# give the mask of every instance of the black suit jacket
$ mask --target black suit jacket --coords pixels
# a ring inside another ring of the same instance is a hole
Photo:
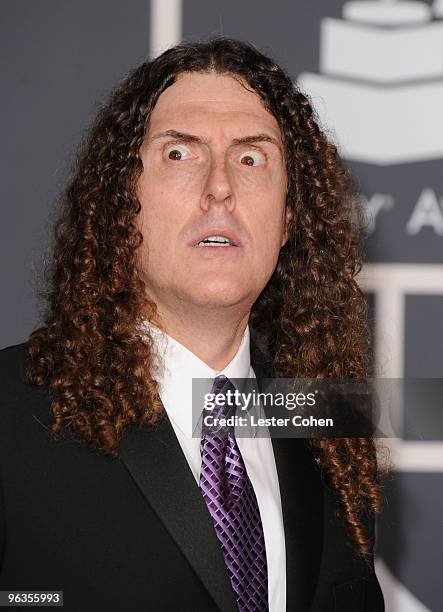
[[[124,436],[119,458],[106,457],[73,440],[54,440],[49,433],[49,398],[46,390],[29,386],[23,381],[25,346],[21,344],[0,351],[0,590],[63,590],[65,612],[129,611],[154,611],[235,612],[237,608],[222,555],[208,511],[166,414],[154,430],[134,428]],[[286,545],[287,610],[301,612],[383,612],[383,598],[373,567],[357,556],[341,522],[336,518],[337,500],[322,480],[306,441],[302,439],[272,439],[281,493]],[[259,379],[260,364],[251,360]],[[373,536],[373,522],[367,522]]]

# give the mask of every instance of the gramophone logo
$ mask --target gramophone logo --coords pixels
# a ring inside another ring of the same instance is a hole
[[[443,156],[443,0],[436,0],[433,6],[418,1],[363,0],[347,2],[343,8],[343,19],[325,18],[321,21],[320,74],[302,73],[298,79],[302,89],[309,92],[324,127],[333,126],[338,136],[342,156],[350,160],[386,165],[435,159]]]

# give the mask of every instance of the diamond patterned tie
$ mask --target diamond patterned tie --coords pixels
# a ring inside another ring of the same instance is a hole
[[[213,520],[216,534],[221,546],[224,558],[240,612],[263,612],[268,610],[268,587],[266,554],[263,530],[258,504],[252,484],[249,478],[238,446],[234,434],[234,427],[209,430],[204,427],[200,448],[202,460],[199,486]],[[228,390],[235,391],[235,387],[229,379],[220,375],[214,382],[212,393],[225,395]],[[227,417],[233,407],[226,402],[221,406],[215,406],[211,414],[215,417]]]

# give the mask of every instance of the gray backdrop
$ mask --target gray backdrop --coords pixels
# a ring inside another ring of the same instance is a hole
[[[78,0],[2,1],[2,132],[3,136],[1,254],[2,290],[1,347],[23,341],[39,321],[39,305],[35,297],[36,283],[44,254],[56,196],[63,186],[72,153],[99,104],[130,69],[155,52],[180,39],[200,39],[212,34],[234,35],[249,40],[283,64],[295,79],[299,78],[315,103],[332,109],[335,99],[310,91],[307,85],[321,75],[322,24],[327,16],[344,22],[342,0],[288,1],[245,0],[241,2],[193,0],[133,0],[123,3],[113,0]],[[349,153],[346,158],[373,215],[374,226],[366,241],[366,266],[362,279],[372,307],[376,358],[381,375],[393,377],[443,377],[443,183],[442,154],[416,155],[412,144],[408,161],[377,160],[377,150],[369,161]],[[379,522],[378,571],[385,593],[388,611],[411,612],[443,610],[442,560],[443,540],[443,438],[441,430],[421,433],[416,440],[399,441],[392,451],[396,468],[386,490],[387,503]],[[354,105],[343,95],[350,122],[362,116],[371,131],[380,132],[380,152],[385,146],[386,134],[379,131],[387,117],[379,115],[377,97],[402,91],[403,83],[368,83],[364,86],[375,94],[366,107]],[[433,111],[429,96],[423,95],[421,112],[407,116],[407,93],[397,109],[405,114],[404,129],[407,136],[412,121],[428,121]],[[365,76],[327,75],[321,83],[358,89]],[[359,38],[347,52],[354,55],[356,67],[376,51]],[[440,51],[437,40],[435,53],[441,52],[441,72],[428,79],[439,88],[443,79],[443,35]],[[411,89],[426,86],[426,79],[411,78]],[[432,115],[437,130],[442,128],[442,112]],[[390,30],[402,30],[397,23]]]

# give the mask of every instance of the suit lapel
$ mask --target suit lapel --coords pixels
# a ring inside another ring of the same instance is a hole
[[[318,579],[322,555],[323,539],[323,487],[319,472],[306,439],[298,438],[273,438],[272,442],[279,482],[285,537],[286,559],[286,607],[287,611],[305,612],[310,609],[313,600]],[[251,360],[260,390],[262,389],[262,379],[269,376],[269,370],[263,355],[251,344]]]
[[[121,441],[121,458],[134,480],[173,538],[219,607],[224,612],[237,612],[235,595],[232,589],[220,545],[215,534],[211,518],[197,484],[192,474],[166,413],[164,412],[160,422],[155,429],[134,428],[129,431]]]

